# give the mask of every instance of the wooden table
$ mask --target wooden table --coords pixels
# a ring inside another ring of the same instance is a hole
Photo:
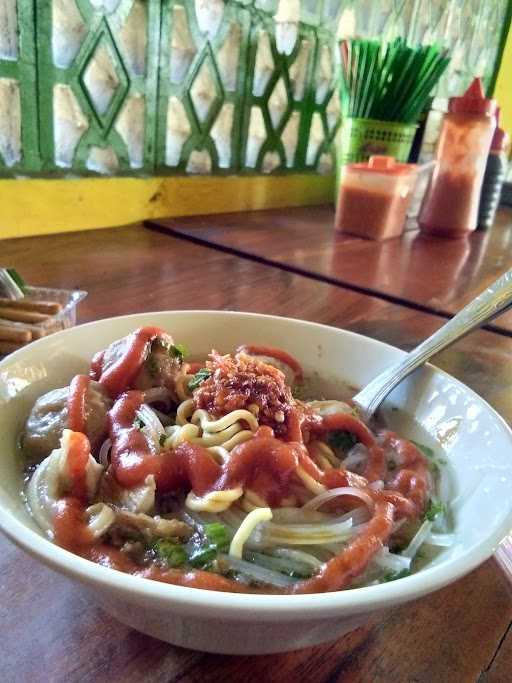
[[[0,602],[0,682],[151,681],[209,682],[254,680],[369,683],[414,682],[463,683],[473,681],[500,683],[510,680],[512,661],[512,591],[509,583],[493,559],[452,586],[406,606],[389,611],[335,643],[294,653],[261,657],[230,657],[196,653],[170,646],[122,626],[88,602],[75,583],[47,569],[1,537],[0,542],[0,572],[2,591]],[[444,319],[372,297],[142,229],[135,227],[1,242],[3,262],[16,267],[34,284],[85,288],[90,294],[79,309],[80,321],[141,311],[188,308],[248,310],[304,318],[354,330],[409,349],[441,325]],[[480,330],[439,356],[436,363],[462,380],[488,399],[508,420],[512,419],[512,339],[502,335]]]
[[[391,302],[413,306],[418,310],[450,317],[504,272],[512,267],[512,210],[503,208],[498,213],[496,224],[487,232],[478,231],[465,238],[455,240],[424,236],[416,229],[408,230],[403,237],[382,242],[374,242],[336,233],[333,228],[334,216],[332,207],[326,206],[209,216],[151,220],[147,225],[178,237],[221,249],[337,285],[359,292],[376,295]],[[512,335],[512,312],[503,316],[491,326]]]

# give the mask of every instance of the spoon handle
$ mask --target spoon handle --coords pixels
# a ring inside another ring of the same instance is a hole
[[[368,421],[385,398],[402,380],[432,357],[470,332],[504,312],[512,306],[512,270],[509,270],[473,300],[437,331],[413,350],[403,359],[379,375],[354,397],[354,401],[358,408],[362,418]]]

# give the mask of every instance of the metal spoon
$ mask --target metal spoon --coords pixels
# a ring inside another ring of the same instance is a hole
[[[442,327],[408,354],[405,358],[381,373],[353,398],[362,419],[368,421],[391,391],[405,378],[435,355],[463,337],[470,332],[493,319],[512,307],[512,269],[504,274],[466,306]]]

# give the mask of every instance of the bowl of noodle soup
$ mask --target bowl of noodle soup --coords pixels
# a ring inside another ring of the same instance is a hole
[[[0,362],[0,426],[3,436],[0,458],[0,528],[14,542],[47,565],[77,580],[98,604],[122,622],[142,632],[183,647],[219,653],[258,654],[291,650],[330,641],[363,624],[374,612],[418,598],[455,581],[488,558],[512,526],[512,434],[501,418],[476,394],[453,378],[429,365],[407,380],[387,399],[374,425],[362,425],[350,405],[350,396],[403,354],[397,349],[350,332],[298,320],[223,311],[178,311],[126,316],[86,324],[43,339]],[[66,405],[66,423],[51,446],[39,437]],[[73,397],[88,396],[101,418],[81,417],[73,410]],[[144,361],[137,376],[126,374],[126,360],[132,353],[136,335]],[[172,376],[172,383],[159,380],[162,373]]]

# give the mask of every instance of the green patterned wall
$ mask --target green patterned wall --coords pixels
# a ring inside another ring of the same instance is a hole
[[[330,172],[333,165],[332,144],[339,122],[339,104],[334,87],[335,37],[361,36],[391,38],[402,34],[412,43],[439,41],[452,48],[452,62],[436,93],[441,98],[463,90],[476,72],[488,83],[493,77],[508,0],[182,0],[0,0],[0,173],[4,175],[70,175],[178,173]]]

